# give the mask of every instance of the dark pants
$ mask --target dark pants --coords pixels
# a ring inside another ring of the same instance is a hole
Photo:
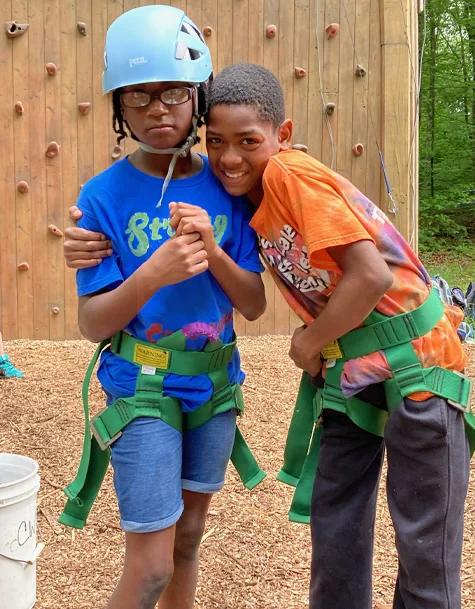
[[[406,399],[390,417],[386,427],[384,440],[357,427],[346,416],[326,409],[323,416],[323,432],[319,465],[313,492],[311,512],[312,558],[310,596],[310,609],[372,609],[372,569],[375,514],[378,487],[385,447],[388,461],[387,490],[388,503],[396,535],[399,566],[393,605],[394,609],[461,609],[460,573],[463,533],[463,513],[469,477],[469,450],[464,428],[463,415],[440,398],[434,397],[421,403]]]

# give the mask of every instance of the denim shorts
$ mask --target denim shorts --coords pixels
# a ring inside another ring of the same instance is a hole
[[[183,434],[160,419],[140,417],[127,425],[121,436],[111,447],[111,461],[114,471],[114,485],[118,500],[122,529],[128,532],[144,533],[162,530],[176,523],[183,512],[182,489],[199,493],[216,493],[224,486],[225,474],[232,450],[236,427],[236,409],[216,416],[199,427]]]

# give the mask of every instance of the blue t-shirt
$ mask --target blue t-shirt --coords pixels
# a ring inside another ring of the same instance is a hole
[[[106,288],[112,290],[118,286],[149,258],[174,232],[169,225],[169,202],[186,202],[206,209],[211,219],[216,242],[242,268],[255,272],[263,271],[259,258],[255,232],[248,226],[252,213],[249,203],[243,198],[230,196],[211,172],[207,157],[202,156],[203,166],[200,172],[192,177],[170,181],[160,208],[156,207],[162,189],[163,179],[151,176],[135,168],[126,157],[85,184],[79,196],[78,205],[83,214],[78,226],[103,233],[112,241],[113,255],[95,267],[78,270],[76,277],[79,296],[89,295]],[[139,339],[153,342],[178,330],[184,330],[187,349],[201,350],[217,334],[225,344],[233,337],[233,308],[231,302],[210,272],[206,271],[181,283],[163,287],[152,297],[129,324],[125,330]],[[139,368],[106,350],[102,355],[98,371],[98,377],[105,391],[115,398],[133,396]],[[184,412],[194,410],[210,399],[213,389],[211,382],[206,374],[192,377],[169,374],[164,379],[164,394],[180,398]],[[244,376],[240,368],[239,354],[236,348],[233,360],[227,365],[231,383],[242,383]]]

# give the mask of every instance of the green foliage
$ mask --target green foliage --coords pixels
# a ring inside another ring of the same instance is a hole
[[[422,78],[420,106],[420,240],[423,248],[439,248],[459,242],[467,235],[465,221],[453,211],[457,203],[470,200],[469,193],[475,191],[475,2],[471,0],[426,0],[426,22],[421,14],[420,29],[421,46],[426,31],[426,40],[422,65]],[[475,195],[471,194],[471,200],[475,200]]]

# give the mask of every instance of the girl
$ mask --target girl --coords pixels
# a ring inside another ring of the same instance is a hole
[[[229,196],[209,169],[207,158],[190,151],[197,140],[197,128],[205,107],[206,83],[213,74],[209,52],[197,27],[177,8],[156,5],[137,8],[119,17],[108,30],[104,56],[103,93],[113,92],[114,128],[120,142],[128,133],[139,142],[138,150],[89,181],[81,191],[78,203],[82,216],[80,227],[105,234],[115,252],[100,265],[78,271],[79,323],[82,334],[93,342],[120,337],[102,354],[98,375],[110,403],[132,400],[137,387],[155,378],[155,362],[131,361],[121,350],[126,341],[155,358],[154,343],[167,344],[179,334],[185,350],[202,351],[218,340],[227,345],[233,338],[233,306],[249,320],[258,318],[266,307],[255,236],[248,224],[251,214],[242,198]],[[192,609],[194,601],[198,566],[198,550],[212,494],[222,488],[235,434],[236,410],[232,409],[183,434],[160,418],[140,417],[129,423],[111,447],[114,482],[126,543],[125,564],[121,579],[107,605],[108,609],[152,609],[158,600],[160,609]],[[176,372],[163,374],[157,405],[172,398],[184,413],[192,413],[212,400],[216,386],[216,374]],[[237,350],[232,350],[225,367],[224,392],[244,381]],[[159,351],[166,360],[165,367],[178,355],[173,351]]]

